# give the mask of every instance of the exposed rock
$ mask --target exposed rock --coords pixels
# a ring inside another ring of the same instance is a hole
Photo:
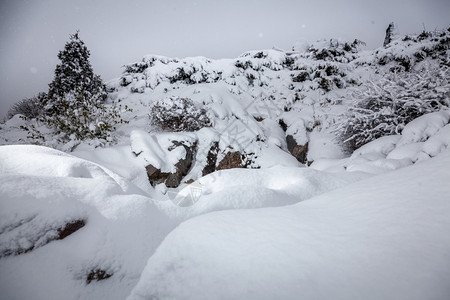
[[[182,176],[183,178],[188,173],[192,165],[193,159],[194,161],[194,156],[196,149],[197,144],[196,142],[190,146],[188,146],[182,143],[176,142],[174,141],[173,143],[178,146],[182,146],[185,148],[186,154],[185,158],[180,160],[175,166],[176,168],[176,173]]]
[[[191,145],[186,145],[185,143],[177,141],[172,141],[173,145],[167,150],[171,151],[178,147],[184,147],[186,153],[185,158],[179,160],[175,165],[175,173],[162,172],[161,170],[150,164],[146,166],[147,175],[150,183],[153,186],[164,182],[166,186],[170,188],[174,188],[178,187],[181,182],[183,177],[187,175],[192,165],[194,159],[197,143],[197,141]]]
[[[182,178],[187,175],[191,167],[193,162],[197,144],[196,142],[190,146],[188,146],[181,142],[176,141],[172,141],[175,147],[168,150],[172,150],[177,147],[182,146],[185,148],[186,154],[185,158],[180,160],[179,162],[175,164],[176,172],[168,175],[166,182],[165,180],[165,185],[170,188],[174,188],[178,187],[181,182]]]
[[[228,152],[219,163],[216,168],[216,170],[230,169],[235,168],[242,168],[244,167],[241,153],[238,151],[234,152]]]
[[[391,22],[386,30],[385,40],[384,41],[383,46],[385,47],[389,44],[391,43],[394,33],[394,31],[395,27],[394,22]]]
[[[102,269],[98,269],[98,268],[90,271],[87,277],[86,282],[88,284],[95,280],[96,281],[104,280],[111,277],[113,274],[106,271]]]
[[[307,142],[305,145],[298,145],[297,142],[292,135],[287,135],[286,137],[287,147],[289,151],[300,163],[305,164],[307,160],[308,144]]]
[[[151,185],[154,186],[160,183],[164,183],[170,174],[170,173],[161,172],[161,170],[157,168],[150,164],[146,167],[146,169],[148,178]]]
[[[165,182],[166,187],[173,188],[174,188],[178,187],[181,181],[179,174],[175,173],[170,173]]]
[[[0,258],[13,255],[18,255],[26,253],[43,246],[55,240],[62,240],[85,226],[86,222],[83,218],[78,220],[74,220],[64,224],[60,228],[54,225],[44,226],[36,232],[31,233],[28,235],[21,235],[16,238],[22,240],[20,241],[12,239],[10,244],[5,247],[1,247],[0,252]],[[21,226],[36,228],[36,224],[32,224],[34,217],[23,222],[22,221],[16,226],[12,226],[2,234],[20,227],[24,232],[28,231]]]
[[[212,144],[207,155],[207,162],[205,166],[202,171],[202,176],[204,176],[213,172],[216,170],[217,156],[219,149],[219,143],[216,141],[212,143]]]
[[[63,228],[59,228],[58,231],[58,235],[57,240],[60,240],[65,238],[85,226],[85,220],[76,220],[66,224],[65,225]]]
[[[283,130],[285,132],[286,132],[288,127],[286,123],[285,123],[283,119],[279,119],[279,124]]]

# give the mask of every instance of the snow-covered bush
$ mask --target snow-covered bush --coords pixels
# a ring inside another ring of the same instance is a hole
[[[103,104],[99,97],[95,95],[87,99],[82,92],[72,92],[67,94],[64,98],[59,98],[57,104],[60,112],[56,115],[42,115],[38,120],[54,130],[54,133],[61,136],[65,140],[72,139],[70,140],[103,139],[107,141],[111,141],[111,134],[115,129],[116,124],[126,123],[119,114],[121,107],[114,104],[107,106]]]
[[[348,150],[352,151],[369,142],[382,136],[394,134],[400,134],[405,125],[421,115],[450,107],[450,86],[449,82],[450,68],[435,69],[428,67],[417,72],[388,74],[375,81],[368,81],[362,89],[358,89],[352,92],[353,103],[338,125],[336,130],[342,142]]]
[[[450,29],[446,30],[424,31],[420,34],[412,35],[407,35],[402,38],[398,37],[394,38],[386,46],[375,51],[373,63],[383,66],[388,66],[391,72],[396,72],[411,71],[415,65],[423,61],[428,58],[439,61],[440,66],[450,66],[448,51],[450,48]]]
[[[319,41],[312,45],[308,49],[308,53],[313,59],[320,60],[340,62],[347,63],[353,60],[357,57],[355,54],[358,53],[360,47],[365,45],[365,42],[355,39],[352,43],[340,41],[335,39],[331,39],[328,41]]]
[[[172,97],[156,101],[153,105],[152,104],[150,115],[151,124],[161,130],[165,130],[178,132],[183,131],[196,131],[204,127],[207,127],[211,125],[210,121],[206,114],[206,110],[195,105],[191,99],[188,98]]]
[[[12,105],[7,114],[7,118],[10,119],[14,116],[18,114],[22,115],[28,119],[32,119],[37,117],[42,114],[42,106],[41,104],[48,95],[45,93],[39,93],[38,95],[31,98],[26,98]]]

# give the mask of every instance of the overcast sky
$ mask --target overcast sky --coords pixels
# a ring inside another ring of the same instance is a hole
[[[247,50],[277,47],[289,50],[296,41],[313,41],[323,38],[361,39],[367,43],[367,49],[382,46],[386,27],[392,20],[396,23],[401,34],[420,32],[425,24],[426,30],[443,29],[449,26],[450,0],[311,0],[307,1],[299,0],[240,0],[168,0],[164,1],[148,0],[37,0],[33,1],[19,0],[0,0],[0,119],[4,116],[12,103],[46,90],[53,77],[53,71],[58,62],[57,53],[62,49],[70,34],[79,29],[80,35],[91,52],[91,62],[96,73],[106,81],[120,76],[124,64],[140,60],[146,54],[157,54],[171,57],[204,56],[211,58],[236,57]]]

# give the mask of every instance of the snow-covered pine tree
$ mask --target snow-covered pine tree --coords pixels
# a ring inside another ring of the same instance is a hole
[[[91,98],[95,96],[99,102],[103,102],[106,98],[107,95],[105,86],[100,77],[94,73],[89,60],[90,52],[83,41],[79,38],[78,31],[76,33],[70,36],[70,41],[65,44],[64,50],[59,52],[58,57],[61,63],[56,66],[54,79],[49,85],[49,90],[48,95],[49,103],[54,109],[58,110],[57,103],[54,103],[63,98],[68,94],[76,91],[80,91],[84,98]]]
[[[43,114],[38,120],[54,130],[54,133],[64,140],[81,140],[99,138],[99,139],[110,140],[110,132],[115,129],[114,125],[124,122],[118,112],[119,108],[114,105],[108,106],[104,105],[107,95],[106,88],[99,76],[95,74],[89,61],[90,52],[80,38],[77,30],[76,34],[70,35],[70,40],[65,45],[64,50],[60,51],[58,55],[61,63],[56,66],[54,79],[49,85],[49,91],[42,104],[43,110]]]

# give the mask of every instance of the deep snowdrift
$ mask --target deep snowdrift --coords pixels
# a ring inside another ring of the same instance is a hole
[[[136,281],[146,261],[167,233],[174,227],[175,223],[159,211],[149,198],[144,196],[142,191],[105,168],[52,149],[36,146],[1,146],[0,151],[0,251],[0,287],[2,299],[122,299],[126,297]],[[76,221],[83,221],[86,225],[63,239],[58,239],[58,235],[64,225]],[[102,271],[113,276],[104,281],[90,281]]]
[[[446,152],[428,161],[384,175],[374,177],[291,206],[250,210],[216,212],[192,219],[182,224],[168,236],[148,262],[139,282],[128,299],[360,299],[448,299],[450,295],[450,239],[448,235],[450,228],[450,171],[450,152]]]
[[[124,299],[137,282],[148,259],[167,234],[181,222],[192,217],[217,210],[279,206],[294,203],[363,178],[367,175],[357,173],[349,174],[328,174],[304,168],[283,167],[255,170],[227,170],[211,174],[184,188],[178,195],[172,190],[166,192],[166,197],[156,190],[153,198],[126,179],[99,165],[50,148],[28,145],[0,146],[0,281],[1,299]],[[129,155],[120,148],[100,151],[110,153],[111,166],[122,172],[124,166],[111,164],[116,161],[133,168],[136,157]],[[187,202],[191,193],[195,187],[200,191],[192,202]],[[141,173],[133,174],[135,181],[140,182]],[[96,156],[91,154],[90,158],[94,160]],[[186,203],[178,203],[180,199]]]

